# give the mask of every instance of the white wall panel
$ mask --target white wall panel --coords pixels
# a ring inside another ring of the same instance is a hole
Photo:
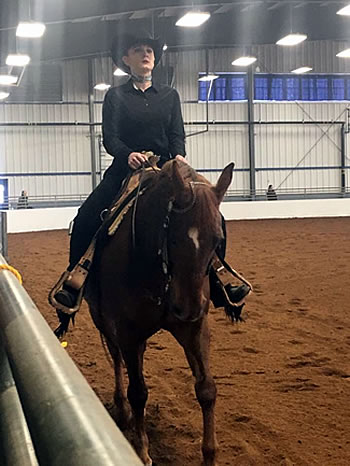
[[[9,193],[10,197],[16,197],[22,189],[26,189],[30,196],[55,196],[59,194],[89,193],[91,189],[91,182],[82,181],[81,175],[75,177],[73,172],[87,172],[91,171],[90,153],[89,130],[87,126],[54,126],[55,123],[88,121],[87,106],[75,105],[0,105],[0,122],[30,124],[30,126],[0,126],[0,167],[2,175],[11,174],[23,174],[23,177],[10,176]],[[39,126],[34,123],[50,123],[50,126]],[[56,173],[56,176],[48,177],[48,173]],[[63,176],[62,172],[69,172],[71,175]]]

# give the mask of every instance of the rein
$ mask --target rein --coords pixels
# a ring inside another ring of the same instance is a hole
[[[194,189],[195,186],[198,185],[203,185],[210,188],[211,187],[207,184],[208,183],[191,181],[192,182],[189,182],[192,195],[192,199],[189,205],[189,206],[182,208],[173,207],[173,212],[180,214],[185,213],[192,209],[194,207],[196,200],[196,193]]]
[[[132,214],[132,220],[131,224],[132,232],[132,242],[133,248],[135,251],[136,247],[136,213],[138,201],[140,194],[143,179],[145,174],[146,166],[146,165],[150,168],[156,173],[160,170],[156,169],[147,159],[147,161],[142,163],[141,170],[141,174],[136,194],[135,201],[133,205]]]

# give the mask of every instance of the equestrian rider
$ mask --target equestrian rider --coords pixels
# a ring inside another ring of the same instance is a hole
[[[111,205],[129,171],[138,169],[147,158],[143,151],[151,151],[160,157],[159,167],[172,158],[185,161],[185,135],[179,96],[175,89],[165,85],[155,84],[152,80],[152,71],[159,62],[163,52],[163,41],[143,35],[120,34],[114,40],[112,50],[112,58],[115,64],[131,76],[126,83],[112,88],[106,93],[103,105],[103,118],[102,125],[104,146],[107,152],[114,157],[113,163],[107,170],[101,182],[81,206],[74,221],[70,244],[70,253],[68,271],[72,271],[86,251],[101,223],[100,213]],[[77,302],[79,291],[69,286],[66,281],[54,297],[57,303],[69,308],[74,308]],[[223,293],[217,286],[218,282],[213,269],[210,275],[211,297],[216,307],[229,305]],[[234,303],[240,302],[251,290],[244,284],[238,287],[229,286],[226,290],[230,300]],[[218,248],[218,253],[225,254],[225,243]]]

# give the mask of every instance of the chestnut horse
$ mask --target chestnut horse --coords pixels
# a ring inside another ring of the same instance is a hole
[[[230,164],[224,169],[215,187],[184,163],[172,160],[166,163],[160,171],[145,174],[151,179],[145,192],[138,197],[136,207],[129,209],[114,236],[102,235],[98,243],[94,263],[87,285],[85,294],[94,323],[104,337],[114,362],[115,376],[115,392],[114,397],[118,425],[126,427],[131,417],[127,397],[131,407],[136,429],[136,450],[144,464],[152,464],[148,449],[148,439],[144,424],[144,414],[148,393],[143,374],[143,358],[146,347],[146,340],[161,329],[165,329],[172,334],[183,348],[195,379],[195,392],[203,414],[203,434],[202,449],[205,466],[215,465],[217,451],[214,420],[214,409],[216,397],[216,387],[209,368],[209,332],[207,316],[209,305],[209,287],[208,272],[217,246],[223,238],[221,218],[219,206],[231,181],[234,164]],[[129,381],[127,396],[124,390],[122,364],[123,359],[127,369]]]

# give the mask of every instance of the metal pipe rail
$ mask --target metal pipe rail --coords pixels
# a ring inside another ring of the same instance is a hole
[[[4,465],[19,466],[38,466],[37,460],[31,438],[11,370],[2,340],[0,337],[0,434],[0,464]]]
[[[10,271],[0,270],[0,328],[7,355],[39,465],[62,466],[62,464],[69,466],[138,466],[143,464],[121,433],[97,397],[73,362],[61,346],[35,305],[17,279]],[[6,264],[4,258],[0,254],[0,264]]]

